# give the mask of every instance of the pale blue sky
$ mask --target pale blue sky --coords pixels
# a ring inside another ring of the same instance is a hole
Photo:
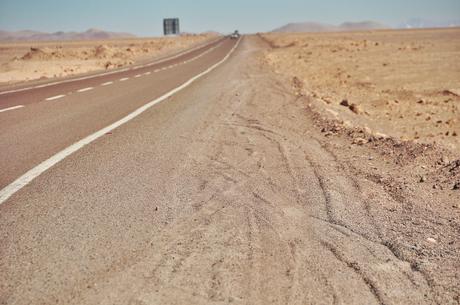
[[[391,26],[396,26],[410,18],[423,18],[437,21],[460,20],[460,0],[322,0],[318,1],[308,0],[237,0],[229,1],[207,0],[166,0],[162,1],[150,0],[8,0],[0,0],[0,30],[14,30],[29,29],[49,32],[60,31],[82,31],[92,27],[113,31],[123,31],[142,36],[161,35],[162,17],[179,17],[181,21],[181,30],[192,32],[211,30],[226,32],[239,29],[243,32],[267,31],[290,22],[314,21],[337,24],[347,21],[375,20]]]

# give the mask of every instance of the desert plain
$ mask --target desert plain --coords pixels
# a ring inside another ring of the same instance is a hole
[[[277,72],[290,78],[298,94],[310,95],[316,107],[327,114],[340,119],[347,125],[359,125],[377,134],[394,136],[402,140],[409,140],[428,143],[440,143],[460,155],[460,28],[448,29],[406,30],[394,31],[388,30],[336,33],[308,33],[285,34],[271,33],[262,35],[273,47],[265,56],[266,62]]]
[[[459,300],[458,284],[460,271],[458,227],[457,217],[460,206],[460,55],[460,28],[455,28],[441,29],[383,30],[325,33],[271,33],[259,34],[269,47],[260,58],[261,64],[279,76],[296,96],[300,105],[313,120],[340,164],[355,176],[381,186],[392,199],[383,200],[376,210],[386,216],[373,218],[381,224],[397,256],[411,262],[413,270],[418,270],[425,274],[438,294],[436,304],[456,304]],[[430,238],[430,234],[443,238],[450,234],[448,243],[439,243]],[[399,213],[388,205],[393,199],[401,205]],[[371,193],[367,185],[359,190],[363,194]]]
[[[58,41],[34,41],[0,42],[0,85],[8,85],[31,80],[44,80],[64,77],[92,72],[110,70],[123,67],[150,60],[189,48],[211,39],[217,35],[211,34],[199,34],[195,35],[184,35],[177,37],[143,38],[131,38],[100,40]]]

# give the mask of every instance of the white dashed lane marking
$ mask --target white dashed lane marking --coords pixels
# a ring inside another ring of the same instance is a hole
[[[50,101],[62,98],[63,97],[65,97],[65,95],[58,95],[56,96],[51,97],[47,98],[46,97],[46,101]]]
[[[0,109],[0,113],[3,112],[4,112],[17,109],[22,108],[25,106],[23,105],[18,105],[16,106],[10,107],[8,108]]]
[[[138,78],[142,76],[143,75],[137,74],[139,75],[135,75],[135,78]]]
[[[130,78],[121,78],[120,81],[125,81],[129,79]]]
[[[92,87],[89,87],[85,88],[77,90],[77,92],[84,92],[89,91],[95,89]]]
[[[113,84],[113,82],[111,81],[107,82],[104,83],[100,85],[102,86],[107,86]]]

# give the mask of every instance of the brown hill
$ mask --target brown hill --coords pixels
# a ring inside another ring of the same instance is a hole
[[[51,41],[82,40],[95,40],[112,39],[131,38],[136,36],[128,33],[121,33],[105,31],[97,29],[89,29],[84,32],[63,32],[61,31],[52,33],[48,33],[33,31],[18,31],[16,32],[0,31],[0,41]]]

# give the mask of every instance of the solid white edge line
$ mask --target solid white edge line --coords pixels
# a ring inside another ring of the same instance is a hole
[[[130,70],[131,69],[138,69],[143,67],[150,66],[164,62],[181,56],[192,52],[198,49],[203,48],[216,42],[220,40],[224,40],[226,37],[220,37],[216,39],[206,43],[201,44],[191,49],[183,51],[172,56],[168,57],[143,65],[136,66],[132,68],[126,68],[114,71],[106,72],[98,74],[86,76],[81,77],[67,80],[59,81],[23,88],[4,91],[0,92],[0,95],[11,93],[19,92],[51,86],[59,84],[77,81],[94,78],[100,77]]]
[[[77,90],[77,92],[84,92],[89,91],[95,89],[92,87],[89,87],[85,88]]]
[[[66,96],[64,95],[58,95],[56,96],[50,97],[45,99],[46,101],[50,101],[55,100]]]
[[[0,191],[0,205],[2,204],[14,194],[28,184],[37,177],[70,155],[113,130],[135,118],[150,108],[172,96],[187,87],[200,78],[211,72],[226,61],[237,48],[242,38],[240,38],[235,45],[223,59],[204,71],[195,76],[179,86],[160,97],[148,103],[116,122],[86,137],[54,155],[30,170]]]
[[[24,105],[19,105],[11,107],[8,108],[0,109],[0,113],[3,112],[4,112],[17,109],[25,107]]]

